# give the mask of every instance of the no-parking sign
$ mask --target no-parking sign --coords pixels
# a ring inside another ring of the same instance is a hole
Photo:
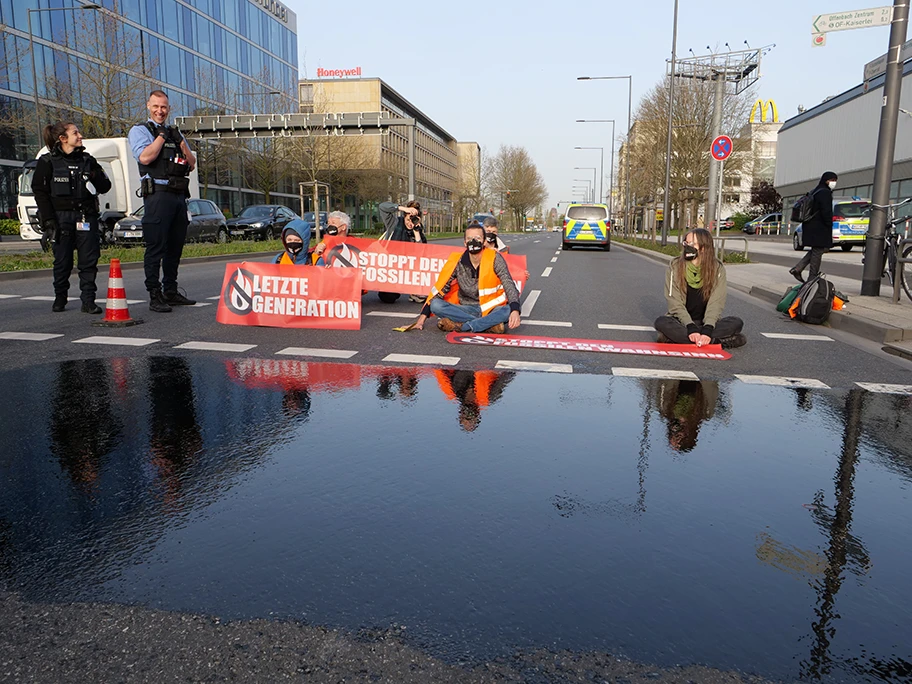
[[[711,155],[718,161],[722,161],[726,159],[731,155],[733,147],[732,139],[729,136],[721,135],[713,140],[711,147]]]

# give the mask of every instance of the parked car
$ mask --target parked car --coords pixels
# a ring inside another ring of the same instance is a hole
[[[838,198],[833,199],[833,219],[832,238],[834,247],[838,245],[843,251],[850,251],[856,245],[864,246],[870,218],[870,200],[861,200]],[[795,251],[803,251],[805,247],[802,236],[802,227],[799,223],[793,236],[793,247]]]
[[[203,241],[210,240],[224,243],[228,241],[228,231],[224,215],[212,201],[201,199],[189,199],[187,202],[189,218],[187,241]],[[142,218],[144,213],[144,206],[140,206],[133,213],[117,222],[114,227],[112,241],[115,244],[143,243],[143,238]]]
[[[480,212],[474,214],[470,222],[475,221],[482,225],[487,218],[496,218],[492,213],[484,212]]]
[[[720,230],[729,230],[733,228],[735,224],[732,216],[721,220],[720,223]]]
[[[314,212],[305,212],[302,218],[305,223],[307,223],[311,230],[312,236],[316,233],[315,227]],[[320,228],[321,232],[327,228],[328,224],[328,213],[321,211],[320,213]]]
[[[775,229],[782,225],[782,213],[771,213],[759,217],[746,223],[742,229],[745,234],[757,234],[764,229]]]
[[[280,237],[283,228],[289,221],[299,218],[296,214],[283,205],[264,205],[248,206],[242,210],[238,217],[227,221],[228,231],[232,238],[241,239],[262,239],[271,240]]]

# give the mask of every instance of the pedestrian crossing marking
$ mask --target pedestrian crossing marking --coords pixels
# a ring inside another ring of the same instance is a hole
[[[864,389],[871,392],[878,393],[912,395],[912,385],[906,385],[882,383],[876,383],[856,382],[855,384]]]
[[[460,357],[438,356],[407,354],[400,354],[394,353],[388,355],[381,360],[385,362],[425,364],[432,365],[442,365],[455,366],[459,361]]]
[[[776,386],[816,389],[830,389],[829,385],[815,379],[803,378],[794,378],[775,376],[740,374],[735,374],[735,378],[749,384],[756,384]]]
[[[632,377],[656,379],[686,380],[697,381],[700,379],[692,372],[686,371],[640,368],[612,367],[612,374],[616,376],[627,377]]]
[[[275,353],[278,355],[303,356],[309,356],[329,358],[336,358],[347,359],[352,357],[358,353],[357,351],[329,349],[305,348],[301,347],[289,347]]]
[[[27,333],[29,332],[15,332],[10,331],[0,333],[0,339],[30,341],[45,341],[56,338],[63,337],[63,334]]]
[[[93,336],[72,341],[76,344],[95,344],[115,346],[145,346],[162,341],[160,339],[131,337],[99,336]]]
[[[174,349],[182,349],[208,351],[213,351],[234,352],[239,353],[248,351],[258,345],[252,344],[216,343],[212,342],[196,341],[190,341],[174,347]]]
[[[655,328],[652,326],[632,325],[616,324],[598,324],[598,329],[605,330],[641,331],[646,331],[655,332]]]
[[[803,340],[810,341],[836,341],[832,338],[824,335],[800,334],[778,333],[769,333],[763,332],[762,335],[768,338],[775,339]]]
[[[569,364],[557,364],[538,362],[507,360],[500,360],[495,364],[495,369],[502,370],[520,370],[544,372],[569,373],[573,373],[573,367]]]

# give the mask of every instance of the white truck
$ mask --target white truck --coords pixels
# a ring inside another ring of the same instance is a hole
[[[99,196],[100,210],[100,223],[103,244],[111,244],[115,224],[121,219],[132,214],[144,203],[136,193],[140,186],[140,178],[137,163],[134,158],[126,137],[115,138],[83,139],[83,146],[100,164],[112,183],[111,191]],[[25,162],[19,181],[17,209],[20,226],[20,236],[25,240],[41,240],[42,247],[46,249],[37,215],[37,206],[31,186],[32,177],[39,157],[48,152],[44,146],[34,160]],[[199,197],[198,172],[194,169],[189,178],[190,197]]]

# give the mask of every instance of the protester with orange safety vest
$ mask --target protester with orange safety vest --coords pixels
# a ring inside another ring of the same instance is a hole
[[[308,255],[308,249],[311,237],[311,229],[308,223],[300,219],[295,219],[286,224],[282,232],[281,239],[286,250],[276,256],[274,263],[289,265],[308,265],[310,261]]]
[[[464,231],[465,252],[453,254],[446,262],[430,294],[414,327],[420,331],[429,315],[439,316],[438,328],[446,332],[458,331],[504,333],[507,326],[513,330],[520,325],[520,296],[503,256],[491,249],[484,249],[484,229],[475,221]]]

